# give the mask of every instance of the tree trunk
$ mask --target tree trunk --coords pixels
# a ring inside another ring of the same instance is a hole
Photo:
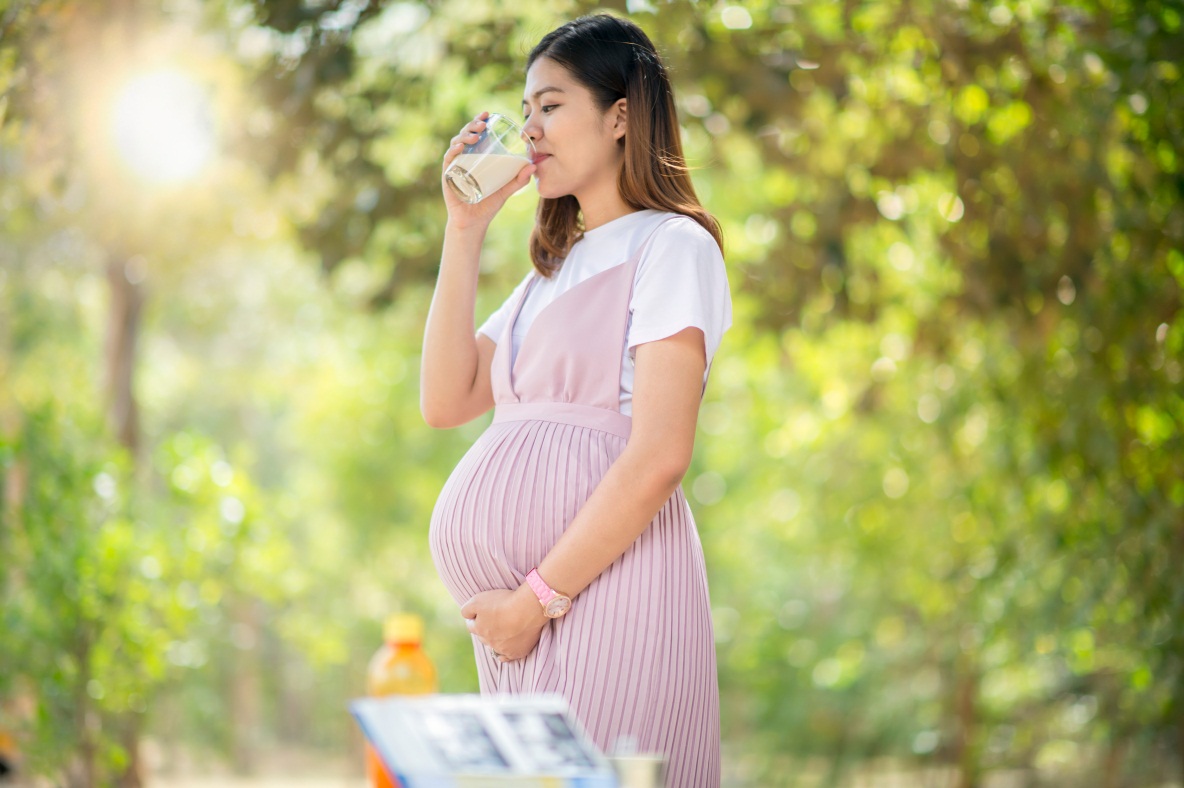
[[[8,576],[6,581],[14,591],[25,586],[25,572],[20,558],[28,548],[23,542],[23,536],[18,525],[20,521],[28,480],[28,460],[18,453],[9,464],[7,469],[0,477],[3,487],[3,499],[0,503],[0,544],[8,560],[4,570]],[[4,434],[15,437],[21,429],[21,420],[16,411],[0,413],[0,428]]]
[[[0,472],[0,550],[7,560],[0,572],[0,589],[12,594],[21,594],[25,586],[25,558],[29,552],[20,523],[25,496],[28,485],[28,459],[18,452],[9,463],[6,470]],[[20,681],[10,688],[10,694],[0,698],[0,742],[0,760],[5,760],[5,766],[15,773],[15,779],[20,780],[20,750],[13,733],[21,724],[33,718],[34,710],[19,702],[22,696],[29,697]],[[15,441],[22,427],[22,419],[15,405],[10,408],[0,407],[0,433]],[[8,337],[0,333],[0,350],[9,348]],[[0,321],[0,332],[5,328]],[[0,366],[0,376],[5,373]]]
[[[258,601],[250,598],[240,597],[234,605],[234,618],[235,646],[239,651],[239,658],[234,660],[231,671],[230,723],[232,727],[232,758],[235,774],[249,775],[255,772],[259,754],[258,749],[261,720],[261,685],[259,670],[260,611]]]
[[[1111,737],[1103,765],[1102,784],[1103,788],[1119,788],[1122,784],[1122,766],[1127,746],[1127,740],[1120,730],[1114,732]]]
[[[1177,754],[1180,760],[1179,765],[1180,766],[1179,779],[1184,783],[1184,708],[1183,706],[1178,731],[1179,738],[1177,750]]]
[[[129,760],[127,765],[117,777],[116,784],[121,788],[142,788],[144,781],[139,745],[140,739],[140,733],[144,715],[136,712],[130,712],[121,718],[121,727],[120,734],[121,744],[127,753]]]
[[[66,776],[68,788],[98,788],[96,756],[97,752],[95,736],[98,725],[98,720],[90,702],[88,692],[92,666],[90,662],[91,650],[89,633],[83,632],[78,635],[75,647],[74,656],[77,661],[79,673],[78,682],[74,689],[74,699],[75,729],[78,733],[78,752],[70,765]]]
[[[106,392],[109,424],[119,443],[127,448],[135,460],[140,442],[138,411],[134,388],[134,377],[138,328],[143,302],[136,264],[114,255],[108,262],[107,273],[110,295],[110,307],[106,347]]]
[[[958,783],[959,788],[976,788],[978,784],[978,774],[977,751],[974,741],[977,731],[977,708],[976,704],[977,688],[977,677],[972,660],[964,659],[959,661],[956,676],[956,700],[957,738],[955,746],[956,758],[959,776]]]

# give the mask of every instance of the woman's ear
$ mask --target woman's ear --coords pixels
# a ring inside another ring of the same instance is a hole
[[[627,100],[623,98],[617,101],[609,110],[610,118],[612,122],[612,132],[615,140],[621,140],[625,135],[627,120]]]

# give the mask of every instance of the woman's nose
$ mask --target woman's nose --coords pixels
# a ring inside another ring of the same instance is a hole
[[[541,130],[532,113],[532,116],[525,121],[523,125],[523,136],[532,142],[537,141],[541,134]]]

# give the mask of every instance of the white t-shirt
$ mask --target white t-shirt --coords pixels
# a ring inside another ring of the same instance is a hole
[[[690,326],[702,329],[708,366],[732,320],[731,297],[722,253],[711,234],[691,218],[682,215],[659,229],[638,263],[622,356],[620,411],[630,416],[634,374],[634,350],[637,345],[669,337]],[[515,323],[512,338],[511,363],[515,359],[523,339],[535,317],[558,296],[587,279],[629,259],[658,223],[675,214],[650,209],[629,214],[585,233],[572,247],[561,267],[549,278],[541,278],[533,287]],[[497,342],[521,293],[534,273],[533,269],[517,286],[502,305],[477,330]]]

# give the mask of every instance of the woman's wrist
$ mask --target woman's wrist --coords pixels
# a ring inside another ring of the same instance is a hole
[[[513,593],[517,597],[516,602],[530,621],[540,626],[546,623],[547,618],[537,597],[528,584],[524,582]]]
[[[465,219],[450,216],[446,222],[445,231],[445,236],[451,236],[459,238],[471,239],[479,243],[483,240],[491,222],[489,218]]]

